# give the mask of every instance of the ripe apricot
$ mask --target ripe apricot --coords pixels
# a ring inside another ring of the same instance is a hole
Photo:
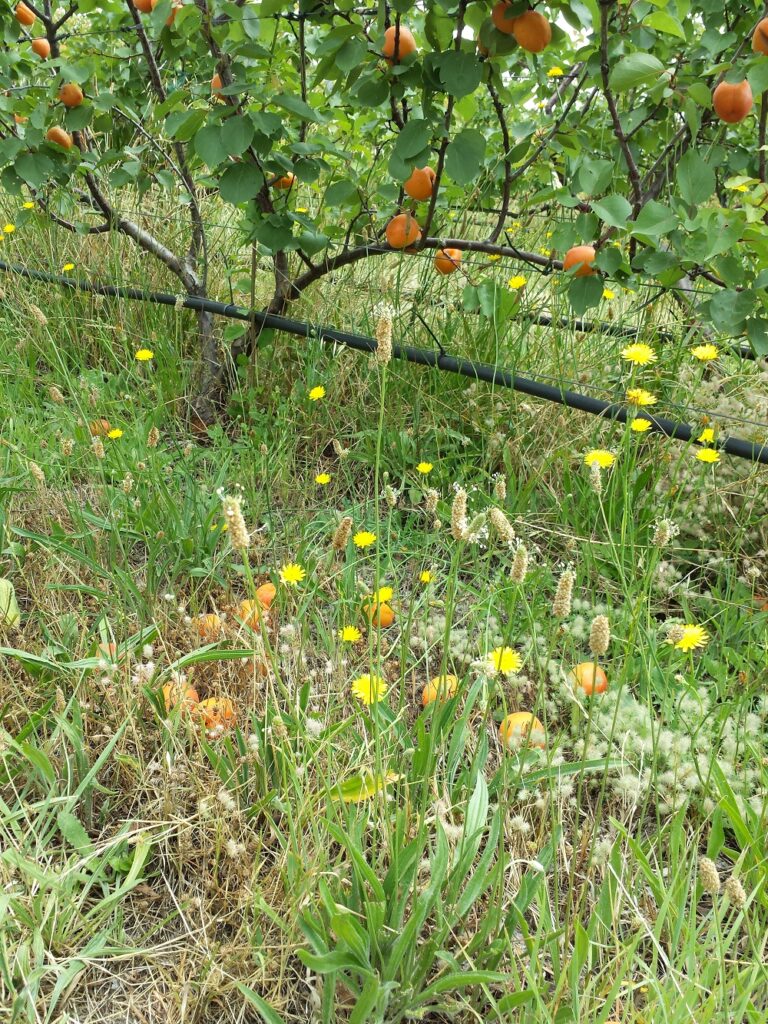
[[[36,16],[25,3],[21,2],[15,7],[15,19],[22,25],[28,27],[32,26],[36,20]]]
[[[159,0],[134,0],[134,5],[139,12],[146,14],[151,12],[158,1]]]
[[[210,83],[212,96],[223,99],[220,94],[223,87],[222,77],[217,73],[213,75]]]
[[[422,692],[422,703],[424,707],[435,701],[442,701],[447,700],[455,696],[458,686],[458,680],[455,675],[447,674],[434,678],[425,685]]]
[[[543,724],[531,712],[517,712],[509,715],[502,721],[499,731],[502,742],[506,747],[515,748],[527,746],[545,749],[545,736]]]
[[[49,129],[46,134],[46,139],[50,142],[57,144],[67,149],[72,148],[73,144],[72,136],[61,127],[55,126]]]
[[[388,244],[395,249],[403,249],[414,244],[421,238],[421,229],[413,216],[409,213],[403,213],[393,217],[387,225],[385,234]]]
[[[18,125],[26,123],[28,119],[27,117],[14,113],[14,122]]]
[[[737,123],[745,119],[753,107],[753,94],[748,81],[744,79],[741,83],[735,83],[721,82],[715,89],[712,97],[714,109],[719,118],[727,123]]]
[[[273,583],[267,582],[258,587],[256,591],[256,598],[259,603],[265,610],[270,608],[276,595],[276,588]]]
[[[594,662],[587,662],[577,664],[570,674],[570,678],[573,685],[581,688],[586,695],[599,694],[604,692],[608,687],[608,678],[603,669]]]
[[[223,625],[222,621],[219,615],[214,613],[200,614],[194,621],[195,628],[200,638],[207,641],[215,641],[221,636]]]
[[[417,48],[415,39],[407,27],[400,25],[398,33],[395,26],[390,26],[385,32],[382,53],[390,64],[399,62],[400,59],[414,53]],[[397,52],[394,51],[397,41]]]
[[[434,170],[428,166],[421,168],[414,168],[412,173],[409,178],[405,181],[403,187],[406,194],[413,199],[420,201],[424,201],[430,199],[433,193],[435,174]]]
[[[526,51],[533,53],[541,53],[551,41],[552,33],[550,22],[540,13],[532,10],[525,12],[513,20],[512,33],[519,46]]]
[[[455,272],[458,268],[461,262],[462,254],[460,250],[453,248],[446,248],[437,251],[434,262],[435,269],[439,275],[447,275]]]
[[[768,55],[768,18],[764,18],[758,24],[752,36],[752,48],[753,52]]]
[[[107,419],[103,418],[92,421],[89,425],[89,429],[91,436],[106,436],[112,428],[110,423]]]
[[[563,267],[564,271],[568,271],[575,267],[574,277],[588,276],[595,273],[593,266],[596,256],[596,252],[593,246],[589,245],[578,245],[569,249],[565,255],[563,263]]]
[[[241,601],[237,609],[237,616],[243,623],[252,629],[256,629],[260,620],[262,608],[258,601],[247,599]]]
[[[274,182],[272,186],[276,189],[285,190],[292,188],[296,180],[296,175],[292,173],[288,173],[281,177]]]
[[[61,87],[58,96],[63,105],[69,108],[74,108],[83,103],[84,95],[81,89],[77,84],[71,83],[67,83]]]
[[[32,39],[31,50],[42,59],[46,59],[50,56],[51,50],[49,41],[43,37]]]
[[[184,683],[170,683],[163,686],[162,690],[166,712],[169,713],[175,708],[180,707],[182,711],[186,711],[190,710],[199,704],[199,695],[195,688]]]
[[[165,23],[166,26],[171,27],[174,23],[177,16],[179,12],[183,7],[183,3],[173,3],[171,9],[170,13]]]
[[[214,697],[206,699],[197,705],[197,710],[202,717],[206,729],[210,731],[214,730],[223,731],[234,727],[238,718],[235,706],[229,698]]]
[[[395,615],[393,609],[385,603],[378,604],[372,603],[364,606],[363,610],[369,620],[373,626],[381,628],[388,628],[395,622]]]
[[[507,12],[511,5],[507,0],[501,0],[501,2],[496,3],[492,9],[491,16],[492,21],[496,29],[504,34],[512,34],[514,24],[518,16],[508,16]]]

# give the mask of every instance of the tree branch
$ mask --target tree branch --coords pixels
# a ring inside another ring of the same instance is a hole
[[[622,127],[614,97],[609,85],[608,38],[608,29],[610,16],[609,9],[617,0],[600,0],[601,24],[600,55],[602,85],[612,122],[615,136],[624,157],[627,168],[633,196],[633,218],[637,216],[642,206],[642,188],[639,171],[630,147]]]

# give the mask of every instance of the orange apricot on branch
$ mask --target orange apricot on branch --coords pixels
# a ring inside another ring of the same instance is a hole
[[[509,15],[508,11],[512,4],[505,0],[501,0],[501,2],[496,3],[492,9],[491,16],[493,24],[497,30],[504,34],[509,35],[513,33],[513,27],[518,16]]]
[[[292,188],[296,181],[296,176],[292,173],[288,173],[273,182],[273,188],[281,190],[288,190]]]
[[[421,229],[411,213],[402,213],[392,218],[387,225],[385,232],[387,242],[393,249],[403,249],[416,243],[421,237]]]
[[[577,664],[570,674],[570,678],[573,685],[580,688],[587,695],[600,694],[606,691],[608,687],[608,679],[606,674],[600,666],[593,662],[586,662]]]
[[[72,148],[73,144],[72,136],[62,128],[58,126],[54,126],[49,129],[46,134],[47,141],[54,143],[66,149]],[[109,427],[103,432],[108,434]],[[93,430],[90,431],[93,435]]]
[[[32,26],[36,20],[36,15],[25,3],[21,2],[15,7],[15,18],[20,24],[26,27]]]
[[[445,275],[452,274],[459,268],[462,258],[462,254],[459,249],[451,248],[439,249],[435,256],[434,263],[435,269],[438,274]]]
[[[533,53],[541,53],[551,41],[552,30],[549,22],[540,12],[529,10],[514,19],[512,27],[512,33],[519,46],[526,51]]]
[[[404,183],[403,187],[406,194],[413,199],[420,201],[425,201],[431,198],[434,190],[435,174],[434,170],[428,166],[421,168],[415,168],[410,176]]]
[[[401,59],[415,52],[417,48],[416,42],[411,32],[407,27],[400,25],[398,31],[396,26],[391,26],[385,30],[382,53],[390,64],[397,63]]]
[[[580,277],[588,276],[596,273],[593,265],[596,258],[596,252],[594,247],[590,245],[578,245],[571,248],[566,252],[563,263],[563,268],[565,272],[575,268],[574,277]]]
[[[151,13],[158,0],[133,0],[135,8],[140,12],[146,14]]]
[[[763,18],[756,27],[752,37],[752,48],[753,52],[768,55],[768,18]]]
[[[748,81],[745,79],[739,83],[721,82],[714,90],[712,98],[715,112],[719,118],[727,123],[738,123],[745,119],[753,107],[753,94]]]
[[[61,87],[58,96],[59,101],[68,108],[75,108],[82,104],[84,97],[82,90],[77,84],[71,83],[67,83]]]
[[[422,703],[424,707],[436,701],[440,702],[445,701],[455,696],[458,688],[458,678],[454,675],[446,674],[434,678],[424,686],[422,693]]]
[[[531,712],[516,712],[509,715],[502,721],[499,731],[502,742],[508,748],[536,747],[541,749],[545,748],[545,734],[543,724]]]
[[[218,99],[224,100],[224,98],[221,94],[223,87],[223,82],[220,74],[216,73],[212,77],[210,85],[211,89],[211,94]]]
[[[50,56],[51,48],[49,41],[44,37],[40,37],[32,40],[31,44],[31,48],[35,54],[44,60]]]

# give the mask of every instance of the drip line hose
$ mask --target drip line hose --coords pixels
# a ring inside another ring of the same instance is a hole
[[[340,345],[362,352],[375,352],[378,342],[373,338],[328,327],[319,327],[300,320],[260,311],[249,311],[235,305],[190,295],[180,296],[159,292],[149,292],[135,288],[78,280],[31,269],[0,260],[0,271],[67,288],[106,296],[203,311],[316,341]],[[393,358],[441,370],[514,390],[533,397],[624,423],[632,419],[626,407],[517,375],[491,364],[449,355],[442,351],[395,344],[392,349]],[[711,445],[723,452],[768,466],[768,442],[760,444],[737,437],[727,436]],[[681,441],[699,444],[694,435],[701,428],[650,414],[643,409],[643,416],[651,422],[651,430]]]

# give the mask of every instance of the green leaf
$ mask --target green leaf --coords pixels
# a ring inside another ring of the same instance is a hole
[[[312,108],[298,96],[287,93],[282,93],[272,97],[272,102],[303,120],[311,122],[320,122],[326,120],[319,113]]]
[[[20,621],[20,611],[16,597],[14,587],[10,580],[4,578],[0,578],[0,626],[9,627],[16,627]]]
[[[716,183],[715,172],[706,162],[697,151],[690,149],[682,156],[677,166],[676,177],[678,188],[683,199],[691,205],[697,205],[702,203],[710,197],[714,191]]]
[[[658,202],[651,200],[642,208],[632,227],[632,233],[654,236],[659,236],[672,230],[678,226],[678,218],[670,208]]]
[[[348,179],[344,179],[333,183],[327,188],[325,195],[325,205],[332,207],[341,206],[355,198],[359,198],[357,185],[352,181]]]
[[[57,823],[60,831],[70,846],[81,852],[90,850],[92,845],[89,837],[84,827],[77,817],[69,811],[62,809],[57,816]]]
[[[762,319],[749,319],[746,325],[746,332],[753,351],[756,356],[760,358],[768,356],[768,320]]]
[[[261,1017],[265,1024],[285,1024],[285,1019],[274,1010],[263,998],[242,982],[235,980],[234,983],[239,992],[244,996],[246,1000],[257,1012]]]
[[[53,162],[41,153],[34,154],[28,153],[17,158],[14,164],[14,169],[17,175],[34,188],[38,188],[44,184],[53,170]]]
[[[621,59],[612,70],[609,80],[610,87],[619,92],[626,91],[644,84],[656,81],[664,70],[664,66],[658,58],[649,53],[635,52]]]
[[[659,10],[647,15],[643,20],[644,25],[656,31],[682,39],[686,38],[684,29],[679,20],[667,12]]]
[[[263,176],[256,166],[250,163],[240,163],[229,166],[220,179],[219,186],[222,199],[227,202],[237,205],[255,197],[265,182]]]
[[[385,774],[381,773],[367,773],[359,775],[355,775],[336,785],[331,794],[333,800],[340,800],[347,804],[354,803],[360,803],[385,790],[387,786],[400,780],[402,775],[390,772]]]
[[[483,71],[481,64],[474,53],[458,50],[450,50],[440,55],[436,63],[442,83],[448,93],[458,98],[464,97],[474,92],[480,83]]]
[[[231,156],[239,156],[249,147],[254,135],[254,126],[249,117],[242,115],[233,115],[222,124],[220,131],[221,135],[221,142],[227,154]]]
[[[465,185],[474,180],[479,174],[482,168],[485,156],[486,144],[485,137],[476,129],[469,128],[459,133],[447,147],[445,164],[446,172],[457,185]]]
[[[723,289],[712,296],[708,304],[710,318],[717,330],[734,335],[739,334],[744,329],[746,317],[754,310],[754,295],[751,290],[737,291],[733,289]]]
[[[606,224],[617,229],[625,229],[632,209],[630,203],[622,195],[611,195],[591,202],[592,211]]]
[[[583,314],[587,309],[597,306],[602,299],[603,283],[601,277],[594,276],[576,277],[570,282],[568,293],[569,300],[574,312],[578,315]]]
[[[212,169],[218,166],[226,157],[222,139],[222,129],[217,125],[206,125],[197,132],[194,138],[194,149],[198,156]]]
[[[423,119],[414,119],[407,122],[397,137],[394,148],[394,153],[402,160],[407,162],[409,158],[417,156],[429,145],[431,137],[431,126],[429,122]]]

